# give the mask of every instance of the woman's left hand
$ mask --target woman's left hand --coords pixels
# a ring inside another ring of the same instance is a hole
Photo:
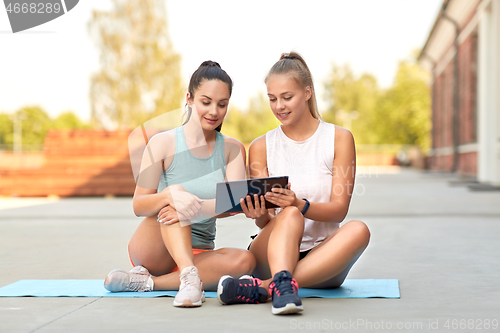
[[[168,205],[166,207],[162,208],[158,214],[158,218],[157,221],[164,224],[165,225],[171,225],[177,223],[181,221],[190,221],[187,217],[180,213],[175,210],[172,206]]]
[[[265,199],[270,202],[282,208],[289,206],[298,206],[298,201],[296,195],[291,189],[291,185],[292,184],[288,183],[288,189],[284,188],[272,188],[271,191],[273,192],[267,192],[265,195]]]

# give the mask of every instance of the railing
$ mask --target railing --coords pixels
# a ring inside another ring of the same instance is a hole
[[[10,151],[0,151],[0,195],[13,196],[76,196],[133,195],[135,184],[130,162],[127,138],[131,132],[123,131],[76,131],[53,131],[48,133],[43,148],[34,146],[24,146],[22,152],[12,152],[12,146],[6,145],[0,147]]]

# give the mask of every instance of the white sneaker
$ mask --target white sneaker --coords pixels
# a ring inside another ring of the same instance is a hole
[[[199,276],[197,268],[195,266],[191,266],[183,269],[180,275],[180,279],[181,283],[177,294],[174,300],[173,305],[177,307],[192,307],[201,306],[203,301],[205,303],[205,295],[200,277]]]
[[[115,292],[126,292],[124,291],[141,292],[152,291],[154,283],[148,270],[144,267],[140,266],[136,266],[128,272],[121,269],[115,269],[110,272],[106,278],[104,282],[104,286],[108,291]]]

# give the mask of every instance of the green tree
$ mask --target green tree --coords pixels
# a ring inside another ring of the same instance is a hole
[[[246,140],[247,135],[245,133],[246,128],[244,125],[244,119],[245,113],[236,107],[230,106],[227,114],[224,120],[222,127],[221,132],[226,135],[234,138],[244,143],[248,143]]]
[[[65,112],[58,116],[53,122],[51,126],[51,128],[56,129],[86,129],[90,128],[90,126],[82,121],[78,116],[71,112]]]
[[[163,0],[113,0],[113,7],[111,11],[94,11],[89,26],[90,33],[100,50],[101,71],[92,77],[90,94],[92,109],[92,119],[94,124],[98,126],[107,126],[111,123],[121,128],[134,127],[154,117],[180,107],[181,101],[180,57],[174,51],[168,34],[166,12]]]
[[[23,145],[39,145],[43,144],[46,134],[50,128],[51,124],[51,119],[44,110],[39,107],[26,107],[16,112],[23,118],[22,123],[22,141]]]
[[[358,113],[358,118],[352,121],[352,131],[357,143],[368,144],[398,144],[419,145],[424,151],[429,147],[431,122],[430,94],[428,82],[429,78],[427,73],[416,62],[416,56],[410,59],[400,62],[393,86],[385,91],[379,89],[375,78],[368,74],[362,74],[359,78],[355,76],[349,66],[333,67],[331,76],[325,85],[327,99],[330,106],[323,116],[325,120],[342,126],[344,122],[336,117],[338,111],[343,110],[349,112],[355,109]]]
[[[342,66],[333,66],[331,74],[325,85],[326,98],[330,108],[323,114],[324,120],[344,127],[344,122],[337,117],[339,111],[349,112],[354,111],[358,112],[358,117],[352,121],[351,131],[358,143],[371,143],[375,141],[376,133],[372,130],[375,106],[380,93],[375,77],[369,74],[362,74],[359,78],[355,76],[349,65]]]
[[[400,62],[393,87],[387,90],[379,99],[375,108],[374,129],[378,133],[376,143],[404,144],[417,145],[424,150],[428,149],[430,145],[431,113],[431,104],[430,89],[428,84],[429,76],[427,72],[417,65],[416,61],[406,61]]]
[[[268,131],[275,128],[279,125],[279,121],[274,116],[270,108],[268,99],[264,95],[260,94],[250,100],[247,110],[243,112],[236,108],[231,107],[225,120],[222,128],[222,132],[227,135],[235,138],[244,143],[251,143],[256,138],[264,134]]]
[[[1,124],[0,131],[4,134],[0,136],[3,144],[13,145],[14,141],[14,121],[20,121],[21,125],[21,134],[23,150],[28,150],[34,147],[29,147],[35,144],[35,146],[43,144],[46,134],[50,128],[52,121],[45,111],[39,107],[34,106],[32,107],[25,107],[19,110],[12,116],[6,115],[0,115],[0,123]]]
[[[0,145],[9,144],[13,143],[12,142],[13,124],[11,116],[7,114],[3,113],[1,114],[0,115]]]

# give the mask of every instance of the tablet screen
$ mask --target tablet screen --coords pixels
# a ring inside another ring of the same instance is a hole
[[[282,176],[280,177],[276,177],[258,178],[243,180],[217,183],[216,192],[216,214],[219,214],[233,212],[242,212],[240,202],[240,198],[246,197],[246,195],[250,195],[252,200],[252,205],[254,202],[253,194],[263,195],[267,192],[270,192],[272,188],[286,188],[288,181],[288,176]],[[279,207],[267,201],[266,201],[266,208],[276,208]]]

